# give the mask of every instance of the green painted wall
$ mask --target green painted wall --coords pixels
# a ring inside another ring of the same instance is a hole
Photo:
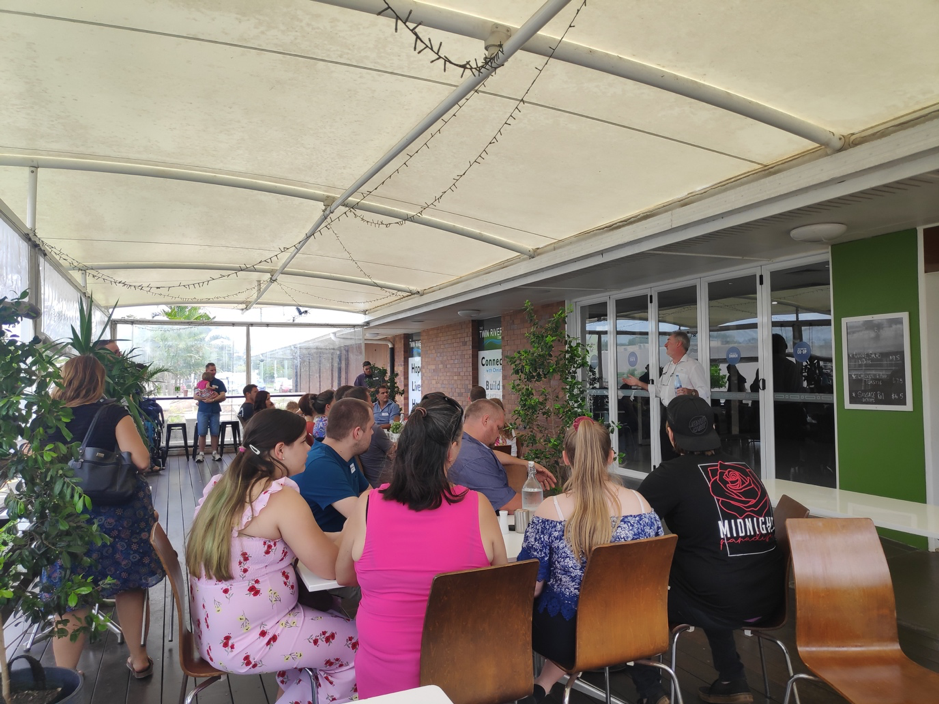
[[[925,453],[919,312],[917,231],[909,230],[863,240],[831,246],[831,264],[836,370],[839,375],[837,393],[837,435],[840,489],[918,502],[926,502]],[[845,409],[842,370],[842,317],[909,312],[913,390],[913,412]],[[924,549],[927,545],[927,539],[908,536],[904,540]]]

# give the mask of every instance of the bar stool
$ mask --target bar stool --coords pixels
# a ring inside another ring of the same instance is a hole
[[[235,446],[237,448],[241,443],[240,421],[234,420],[236,421],[222,421],[220,424],[220,432],[219,453],[224,454],[226,434],[226,428],[231,428],[232,442]]]
[[[187,433],[187,424],[183,422],[181,423],[170,423],[166,424],[166,438],[164,450],[164,457],[168,456],[171,438],[173,430],[177,429],[181,430],[187,458],[189,454],[189,449]]]

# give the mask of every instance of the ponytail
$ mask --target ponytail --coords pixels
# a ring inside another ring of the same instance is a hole
[[[267,486],[274,480],[287,474],[287,468],[270,454],[278,443],[292,444],[306,433],[306,421],[299,415],[279,409],[268,409],[253,415],[246,427],[242,446],[226,472],[205,498],[193,523],[186,546],[186,563],[190,574],[226,582],[233,578],[231,548],[232,535],[246,508],[250,508],[254,517],[251,498],[257,485]]]
[[[616,516],[620,515],[622,510],[617,491],[618,479],[610,475],[607,464],[611,447],[611,437],[606,428],[589,418],[581,417],[576,420],[572,428],[567,431],[564,441],[564,448],[572,469],[571,475],[564,487],[565,492],[571,493],[574,501],[574,509],[565,526],[565,537],[575,555],[583,559],[588,558],[594,547],[608,543],[612,540],[613,526],[609,506],[610,501],[616,508]]]

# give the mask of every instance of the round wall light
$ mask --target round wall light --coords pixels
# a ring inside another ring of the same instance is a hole
[[[847,225],[840,223],[815,223],[796,228],[790,231],[790,236],[793,240],[801,242],[825,242],[833,240],[845,233],[847,229]]]
[[[471,318],[478,316],[480,313],[480,311],[476,309],[466,309],[457,311],[457,314],[462,317]]]

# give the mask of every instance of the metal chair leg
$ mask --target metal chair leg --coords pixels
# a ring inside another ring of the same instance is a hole
[[[582,673],[578,672],[570,674],[567,681],[565,685],[563,699],[563,704],[569,704],[570,697],[570,693],[575,683],[578,678]]]
[[[683,704],[683,701],[676,673],[673,668],[666,665],[655,660],[647,659],[635,661],[636,663],[655,667],[665,671],[670,675],[673,696],[670,698],[670,702],[677,702],[677,704]]]
[[[796,680],[805,679],[818,682],[822,682],[822,680],[812,675],[805,673],[801,673],[791,676],[787,683],[783,704],[789,704],[790,692],[795,692],[795,686]]]
[[[766,667],[763,643],[762,639],[758,637],[757,640],[761,664],[764,687],[764,692],[767,697],[769,697],[769,680]]]
[[[190,704],[198,694],[200,692],[221,679],[222,675],[217,675],[203,681],[203,682],[194,687],[193,691],[189,693],[184,700],[184,704]]]
[[[787,671],[790,678],[794,677],[794,672],[791,657],[786,646],[782,641],[761,632],[753,632],[757,637],[760,645],[761,661],[763,666],[764,682],[768,682],[768,677],[766,673],[765,661],[762,660],[763,654],[762,643],[764,639],[777,645],[782,652],[786,661]],[[801,704],[797,689],[793,689],[793,693],[795,697],[796,704]],[[769,695],[768,687],[765,694]],[[749,635],[751,634],[745,631]]]
[[[184,673],[183,673],[178,704],[184,704],[186,696],[186,692],[188,681],[188,676]]]
[[[611,704],[610,672],[609,667],[604,668],[605,682],[605,704]]]
[[[302,668],[308,675],[310,679],[311,683],[311,688],[312,700],[313,704],[318,704],[318,686],[316,674],[315,670],[311,668]]]
[[[670,665],[673,670],[677,671],[677,645],[678,637],[684,632],[693,632],[696,628],[688,624],[681,624],[674,627],[671,632],[670,661]],[[670,691],[670,701],[674,703],[676,694],[676,685],[673,681]]]

